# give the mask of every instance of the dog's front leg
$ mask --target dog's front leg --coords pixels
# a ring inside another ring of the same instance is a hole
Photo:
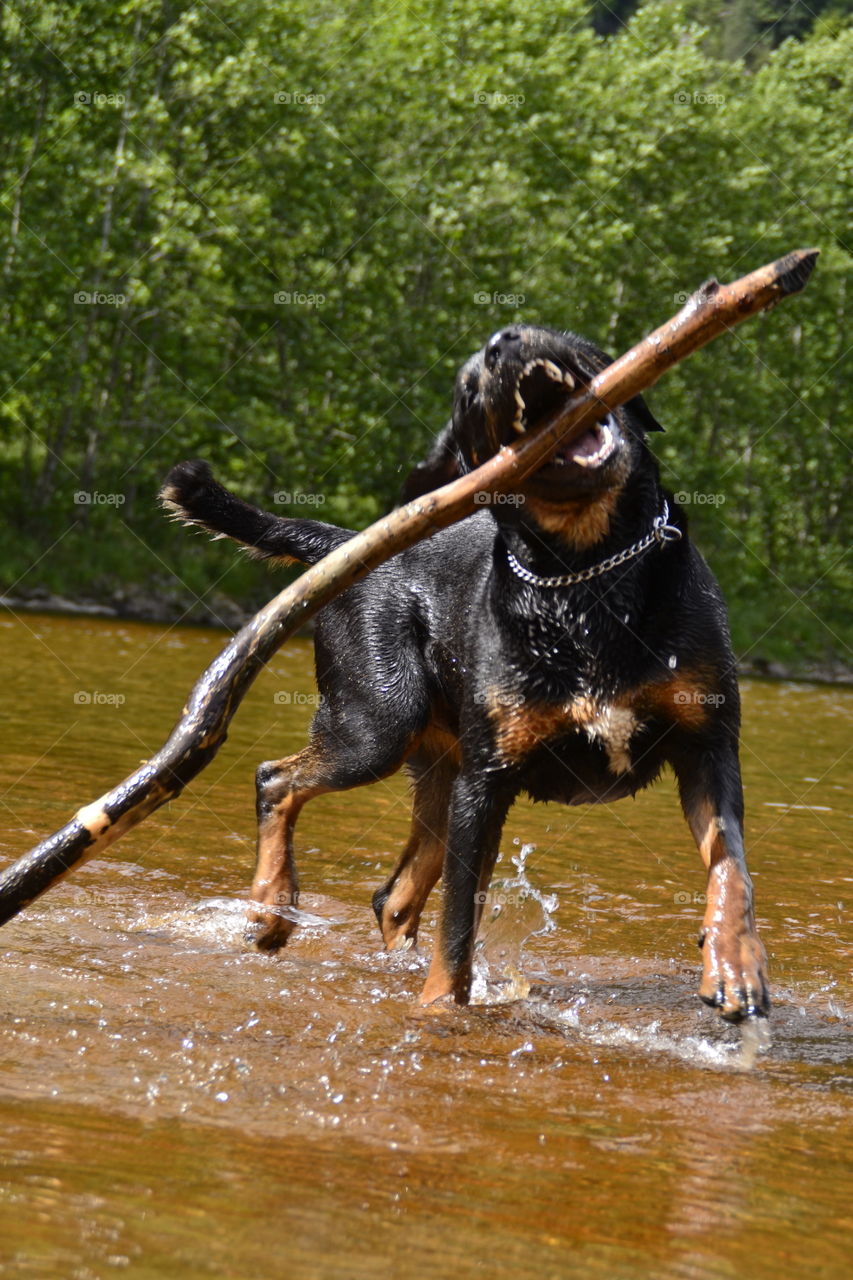
[[[455,780],[451,796],[447,843],[442,876],[443,897],[438,930],[427,980],[421,996],[421,1003],[428,1004],[442,997],[452,996],[458,1004],[467,1004],[470,994],[473,947],[482,910],[483,896],[488,887],[497,856],[501,832],[513,795],[505,780],[483,772],[475,774],[463,773]]]
[[[705,1002],[718,1008],[724,1019],[736,1021],[751,1015],[766,1015],[769,1011],[765,952],[756,932],[753,909],[752,883],[747,869],[743,838],[743,806],[742,787],[736,751],[731,747],[704,745],[675,763],[684,812],[708,872],[705,913],[700,943],[703,950],[703,974],[699,994]]]

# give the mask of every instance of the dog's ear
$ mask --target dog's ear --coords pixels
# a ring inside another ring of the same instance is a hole
[[[450,419],[439,434],[425,460],[416,465],[405,480],[400,497],[401,503],[406,503],[419,497],[460,477],[464,470],[453,434],[453,423]]]
[[[635,419],[643,431],[648,432],[654,431],[663,432],[664,428],[653,415],[642,396],[638,395],[626,402],[625,407]]]

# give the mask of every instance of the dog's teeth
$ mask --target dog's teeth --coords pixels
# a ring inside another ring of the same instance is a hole
[[[602,443],[597,456],[605,456],[611,449],[613,441],[613,437],[610,427],[605,423],[602,427]]]
[[[522,379],[538,368],[542,369],[551,380],[564,384],[570,387],[574,387],[574,380],[571,374],[561,369],[555,362],[545,358],[536,358],[529,361],[524,368],[521,375]]]
[[[513,430],[518,434],[523,434],[526,429],[524,418],[526,406],[518,386],[515,387],[514,394],[515,400],[518,408],[513,420],[512,425]]]
[[[575,380],[569,372],[562,369],[552,360],[544,358],[535,358],[526,363],[514,389],[514,395],[518,410],[511,424],[515,433],[522,434],[526,432],[527,426],[525,419],[526,405],[520,389],[521,381],[536,369],[541,369],[550,380],[557,382],[571,389],[575,387]]]
[[[601,425],[601,433],[602,439],[599,448],[594,454],[586,456],[580,455],[573,455],[572,460],[578,465],[582,467],[596,466],[610,452],[613,438],[609,427],[606,423]]]
[[[555,364],[549,360],[544,360],[540,362],[540,366],[549,378],[555,381],[563,383],[563,371]]]

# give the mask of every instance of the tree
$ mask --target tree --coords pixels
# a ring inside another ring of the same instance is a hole
[[[786,657],[840,649],[844,634],[840,600],[851,387],[841,374],[847,308],[851,28],[822,18],[806,38],[787,40],[755,69],[709,52],[717,38],[665,0],[640,8],[614,36],[598,37],[581,0],[481,5],[419,1],[377,16],[368,0],[341,11],[296,0],[259,6],[233,0],[216,7],[156,0],[62,4],[29,0],[0,15],[3,318],[0,485],[11,528],[0,550],[6,578],[103,593],[134,578],[201,589],[224,571],[223,550],[174,536],[154,504],[159,480],[175,459],[202,454],[233,487],[281,509],[361,527],[395,500],[403,475],[447,418],[455,369],[497,326],[520,317],[574,328],[617,350],[673,310],[676,296],[712,274],[731,277],[794,246],[817,243],[824,253],[807,297],[673,373],[652,396],[669,433],[658,446],[668,483],[681,492],[724,496],[719,506],[693,501],[690,517],[734,601],[740,645],[760,644]],[[258,570],[231,568],[225,584],[258,600],[271,586]]]

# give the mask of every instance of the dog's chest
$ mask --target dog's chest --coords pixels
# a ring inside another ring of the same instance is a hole
[[[535,703],[514,695],[493,693],[490,700],[489,712],[495,732],[497,751],[506,763],[521,763],[543,744],[556,745],[569,734],[575,740],[573,755],[584,742],[603,751],[608,773],[613,777],[629,773],[633,766],[631,750],[632,740],[642,724],[633,708],[602,698],[580,695],[559,703]],[[595,758],[600,758],[600,751],[594,751]]]
[[[567,721],[582,731],[590,742],[600,742],[605,751],[610,772],[618,775],[629,772],[632,768],[631,741],[640,723],[632,709],[605,702],[601,703],[588,699],[577,699],[567,707]]]

